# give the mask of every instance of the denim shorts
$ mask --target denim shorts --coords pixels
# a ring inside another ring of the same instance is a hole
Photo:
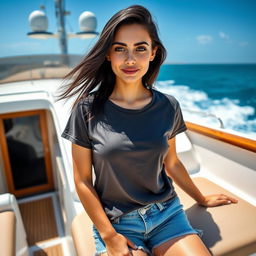
[[[179,198],[176,195],[175,197],[167,201],[159,203],[153,203],[123,215],[112,222],[112,224],[117,232],[120,233],[132,241],[138,248],[151,255],[153,249],[163,243],[180,236],[187,234],[196,234],[202,237],[203,231],[198,229],[194,229],[190,224],[188,219],[183,209],[183,206],[180,202]],[[100,235],[93,224],[93,235],[95,240],[96,250],[96,255],[106,252],[104,241],[101,239]]]

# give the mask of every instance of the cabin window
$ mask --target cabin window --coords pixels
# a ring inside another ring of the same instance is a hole
[[[5,135],[8,149],[9,157],[14,184],[16,190],[32,186],[39,185],[47,183],[46,168],[45,164],[44,149],[42,141],[39,123],[39,115],[33,115],[31,116],[19,117],[7,119],[4,120]]]
[[[15,114],[5,115],[1,118],[2,122],[0,132],[4,134],[5,139],[1,144],[2,150],[5,151],[5,171],[8,182],[9,192],[19,196],[50,190],[53,188],[53,185],[51,169],[50,158],[47,134],[46,118],[45,111],[37,111],[20,113],[16,115]]]

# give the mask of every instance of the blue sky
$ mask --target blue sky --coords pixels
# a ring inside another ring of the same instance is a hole
[[[95,1],[65,0],[66,10],[71,12],[71,15],[66,16],[66,26],[67,32],[79,32],[78,17],[84,11],[91,11],[96,15],[98,24],[97,29],[99,33],[110,17],[119,10],[133,4],[140,4],[146,7],[150,10],[158,25],[160,32],[160,37],[168,51],[167,62],[172,63],[256,63],[256,0],[139,0],[135,1],[131,0],[99,0]],[[59,53],[60,51],[57,39],[39,40],[28,38],[25,34],[30,31],[28,17],[31,12],[38,9],[43,4],[46,8],[46,12],[49,22],[49,26],[48,31],[53,32],[57,31],[54,7],[54,0],[15,0],[9,1],[5,0],[0,2],[0,57],[20,55]],[[86,40],[74,39],[69,39],[68,45],[69,53],[76,54],[85,54],[98,38]]]

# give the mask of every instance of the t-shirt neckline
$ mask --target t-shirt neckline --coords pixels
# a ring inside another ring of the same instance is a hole
[[[118,105],[111,101],[112,100],[107,99],[107,101],[109,104],[111,106],[120,111],[128,113],[138,113],[142,112],[146,110],[152,106],[155,100],[155,93],[154,89],[150,88],[149,89],[152,93],[152,98],[150,102],[143,107],[139,109],[132,109],[124,108]]]

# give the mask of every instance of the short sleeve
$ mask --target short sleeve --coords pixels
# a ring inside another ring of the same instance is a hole
[[[62,134],[60,135],[64,138],[67,139],[73,143],[87,148],[92,148],[91,142],[89,138],[88,129],[88,128],[85,121],[85,108],[82,103],[78,103],[72,110],[71,114],[68,120],[65,128]]]
[[[175,111],[174,118],[173,127],[171,131],[168,135],[168,140],[173,138],[174,137],[178,134],[187,130],[187,128],[184,121],[182,113],[179,102],[176,99],[175,101]]]

